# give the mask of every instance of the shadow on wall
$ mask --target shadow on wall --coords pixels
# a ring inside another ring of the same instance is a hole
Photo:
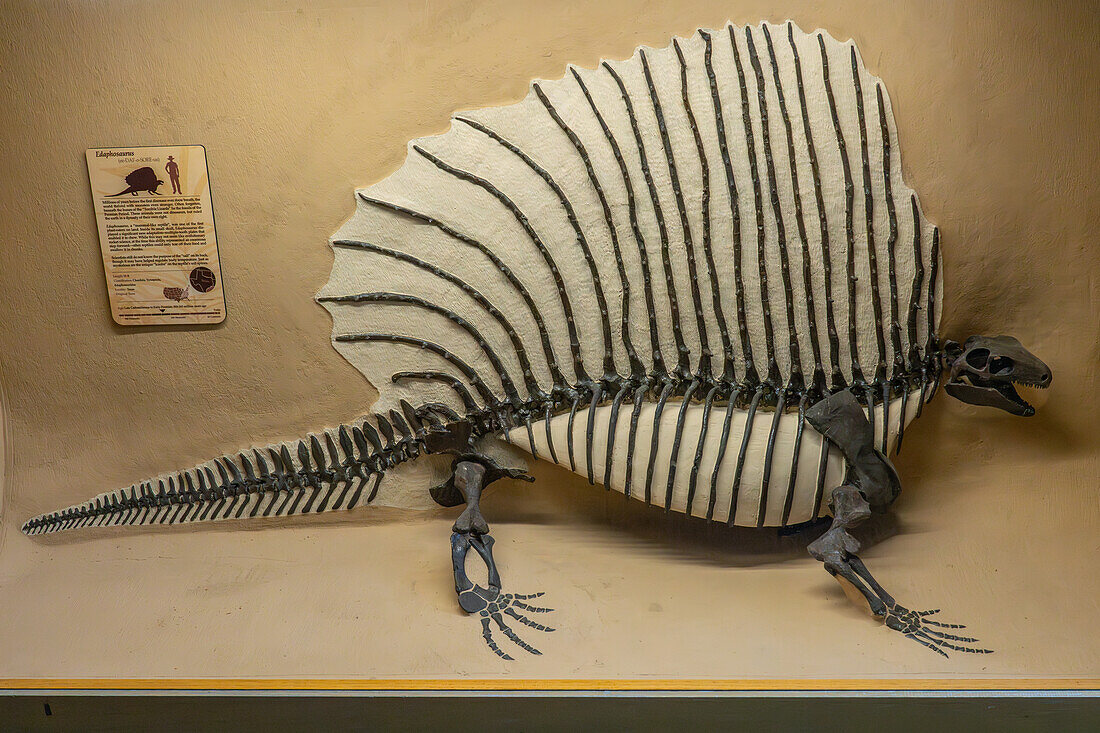
[[[10,423],[7,413],[7,402],[4,395],[2,378],[0,378],[0,527],[4,516],[5,504],[5,498],[7,494],[7,478],[10,474],[11,458],[11,442],[7,427]]]

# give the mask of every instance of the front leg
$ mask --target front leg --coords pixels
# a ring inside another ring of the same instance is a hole
[[[942,629],[961,629],[963,625],[943,623],[929,618],[939,610],[912,611],[900,605],[876,580],[859,557],[860,544],[847,530],[870,517],[870,505],[855,486],[843,485],[833,490],[831,506],[835,516],[830,529],[808,546],[809,553],[822,563],[829,573],[848,582],[865,598],[873,615],[883,620],[886,626],[945,656],[945,649],[975,653],[990,653],[991,650],[961,645],[975,643],[977,639],[948,633]]]
[[[808,547],[810,554],[821,562],[829,573],[850,583],[866,600],[872,613],[892,629],[944,656],[946,649],[974,653],[990,653],[990,650],[970,646],[976,639],[949,633],[943,629],[961,629],[963,625],[943,623],[929,618],[939,611],[912,611],[898,604],[873,576],[859,557],[860,544],[848,531],[870,517],[873,506],[883,508],[893,501],[901,487],[896,473],[885,456],[874,448],[873,434],[868,420],[851,392],[840,392],[814,406],[805,415],[810,424],[841,450],[847,462],[846,482],[832,491],[830,505],[833,515],[831,527]]]
[[[486,482],[486,466],[477,461],[459,460],[455,467],[452,483],[465,499],[466,507],[452,527],[451,549],[455,588],[460,607],[468,614],[480,614],[484,641],[494,653],[506,660],[514,659],[500,648],[493,637],[493,624],[516,645],[531,654],[541,655],[540,651],[520,638],[504,619],[504,615],[536,630],[550,632],[555,630],[534,621],[525,613],[549,613],[552,609],[527,604],[526,601],[541,597],[542,593],[525,595],[501,593],[502,583],[493,552],[494,539],[489,535],[489,527],[480,510],[480,494]],[[465,569],[466,559],[472,547],[487,567],[487,588],[476,584],[468,577]]]

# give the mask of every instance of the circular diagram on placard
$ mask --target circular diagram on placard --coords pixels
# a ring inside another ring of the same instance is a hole
[[[215,275],[211,269],[204,266],[200,266],[195,268],[190,272],[189,279],[190,284],[196,291],[204,293],[209,292],[213,289],[216,283],[216,279]]]

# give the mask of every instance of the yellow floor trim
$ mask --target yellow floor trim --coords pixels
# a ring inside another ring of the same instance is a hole
[[[1013,678],[945,679],[914,678],[900,679],[558,679],[281,679],[246,678],[235,679],[155,678],[105,679],[0,678],[0,689],[34,690],[206,690],[367,691],[395,690],[400,691],[597,691],[793,691],[826,690],[884,691],[895,690],[1100,690],[1100,678]]]

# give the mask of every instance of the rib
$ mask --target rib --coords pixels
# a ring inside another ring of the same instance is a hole
[[[605,466],[604,481],[605,487],[610,488],[610,482],[614,452],[614,444],[619,412],[622,400],[631,387],[628,383],[624,383],[614,397],[611,405],[609,421],[607,444],[607,451],[605,461]]]
[[[880,450],[884,455],[887,454],[889,429],[890,425],[889,414],[889,406],[891,394],[890,382],[884,380],[881,386],[883,407],[883,433]]]
[[[811,519],[815,519],[819,516],[824,495],[829,453],[829,441],[822,436],[821,443],[817,481]]]
[[[551,459],[554,463],[558,463],[558,459],[556,453],[554,445],[551,427],[552,409],[551,405],[547,404],[545,408],[545,432]]]
[[[677,419],[671,451],[664,506],[666,512],[670,511],[679,452],[682,439],[686,415],[692,396],[701,383],[696,379],[692,379],[684,395]],[[690,503],[687,511],[690,513]]]
[[[900,453],[906,422],[907,404],[910,386],[908,381],[903,382],[901,398],[902,399],[901,408],[901,414],[899,420],[899,427],[894,454],[896,455]]]
[[[539,456],[534,436],[534,432],[530,416],[526,415],[524,421],[531,453],[533,458],[539,459]]]
[[[640,386],[636,388],[634,397],[633,410],[631,416],[630,429],[628,437],[627,462],[627,466],[624,487],[624,496],[628,499],[631,495],[631,481],[633,470],[638,421],[639,422],[641,406],[645,397],[646,389]]]
[[[711,476],[708,506],[706,517],[707,521],[712,520],[717,498],[717,485],[719,474],[727,447],[731,428],[732,418],[736,408],[736,404],[742,393],[741,387],[735,387],[729,398],[717,455]]]
[[[805,423],[805,411],[809,396],[808,392],[804,392],[800,399],[798,407],[798,421],[790,468],[789,478],[786,490],[781,521],[782,526],[788,525],[793,503],[801,447]]]
[[[587,422],[586,439],[586,465],[588,482],[594,485],[593,464],[593,454],[594,424],[596,413],[596,408],[602,396],[603,390],[602,386],[597,384],[592,391]]]
[[[777,393],[777,402],[770,430],[764,459],[757,517],[757,527],[763,527],[766,515],[771,471],[773,462],[775,443],[779,425],[785,411],[787,393],[786,389],[781,388]]]
[[[740,490],[741,480],[756,411],[764,390],[763,386],[758,386],[750,403],[746,416],[746,426],[738,456],[732,486],[729,513],[727,520],[727,526],[734,526]]]
[[[713,401],[721,386],[715,385],[708,392],[705,398],[703,412],[701,418],[700,433],[697,444],[689,480],[689,487],[686,508],[686,513],[690,515],[697,487],[697,481],[706,437],[709,425],[709,419]]]
[[[580,398],[580,394],[576,393],[572,401],[568,415],[567,430],[567,453],[569,461],[570,470],[576,472],[574,445],[574,421]]]
[[[645,503],[652,504],[652,480],[660,439],[660,422],[666,402],[672,394],[674,387],[674,381],[667,381],[664,386],[656,403],[653,421],[653,431],[649,452],[645,488]]]

